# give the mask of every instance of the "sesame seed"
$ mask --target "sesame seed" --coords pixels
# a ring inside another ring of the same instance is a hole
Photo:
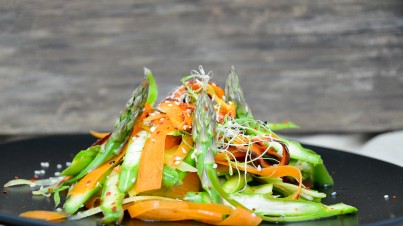
[[[182,161],[175,161],[174,164],[179,165],[181,162]]]
[[[180,160],[183,159],[179,156],[175,156],[174,160],[175,159],[176,160]]]
[[[214,163],[213,168],[217,168],[218,166],[219,165],[215,164]]]
[[[174,106],[172,104],[168,104],[169,108],[170,107]]]
[[[66,166],[70,166],[71,164],[71,162],[66,162],[66,164],[65,162]]]
[[[49,162],[42,162],[40,163],[41,167],[45,167],[43,168],[49,167]]]
[[[156,142],[156,139],[152,138],[154,139],[151,139],[152,142]]]
[[[185,148],[182,147],[182,152],[185,153],[187,152]]]
[[[384,199],[387,200],[389,199],[389,195],[384,195]]]
[[[56,168],[57,166],[57,169],[61,169],[62,168],[62,164],[57,164]]]
[[[261,171],[262,169],[260,165],[258,165],[257,168],[258,171]]]
[[[337,192],[335,192],[335,191],[330,194],[333,196],[337,196],[338,195]]]
[[[60,172],[55,172],[54,175],[56,176],[60,176]]]
[[[150,132],[154,132],[156,129],[156,127],[154,126],[150,128]]]

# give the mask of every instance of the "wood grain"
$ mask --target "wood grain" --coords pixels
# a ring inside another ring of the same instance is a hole
[[[290,0],[274,1],[261,0],[215,1],[154,0],[150,1],[91,1],[87,0],[55,1],[0,1],[0,135],[27,134],[82,133],[91,130],[108,130],[112,127],[115,117],[143,76],[143,66],[150,67],[160,85],[161,96],[174,88],[181,77],[202,64],[206,70],[214,72],[214,80],[223,85],[232,64],[237,68],[245,93],[256,118],[278,122],[290,120],[302,126],[298,132],[376,132],[403,128],[403,2],[398,0],[374,1],[356,0],[324,1],[314,0],[294,1]]]

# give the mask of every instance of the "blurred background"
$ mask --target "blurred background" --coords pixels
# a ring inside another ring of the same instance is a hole
[[[403,1],[397,0],[374,1],[358,0],[321,1],[317,0],[292,1],[243,0],[193,1],[176,0],[126,1],[53,0],[19,1],[0,1],[0,143],[36,136],[85,133],[91,130],[106,131],[111,130],[116,116],[142,78],[144,65],[151,69],[159,85],[161,97],[177,86],[180,78],[202,65],[206,71],[213,71],[213,80],[223,86],[232,64],[237,69],[245,95],[256,118],[274,122],[292,121],[302,128],[284,131],[285,135],[306,143],[372,156],[403,166]]]

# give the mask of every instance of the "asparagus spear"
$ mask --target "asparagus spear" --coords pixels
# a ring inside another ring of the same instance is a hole
[[[91,163],[84,168],[80,173],[73,178],[67,181],[67,183],[71,183],[78,180],[113,156],[119,154],[122,149],[125,145],[132,131],[135,122],[142,113],[148,94],[149,82],[146,76],[144,80],[134,91],[131,97],[127,103],[125,108],[121,111],[115,123],[115,127],[113,132],[103,147],[103,148],[91,162]]]
[[[97,192],[98,192],[101,187],[102,182],[103,184],[104,178],[102,178],[94,187],[83,192],[79,194],[75,194],[70,196],[66,201],[63,206],[64,211],[68,214],[66,215],[71,215],[75,213],[78,209],[82,207],[85,202]]]
[[[96,146],[92,146],[85,150],[80,151],[74,158],[71,165],[62,172],[61,175],[66,176],[73,176],[77,174],[78,173],[88,165],[98,153],[100,151],[101,147],[100,145],[94,145]]]
[[[125,192],[132,187],[136,180],[138,171],[141,154],[148,136],[149,132],[143,130],[138,132],[136,136],[129,141],[127,150],[122,164],[122,168],[121,172],[119,176],[119,185],[118,187],[120,191]]]
[[[214,156],[216,152],[215,137],[216,118],[214,109],[211,101],[206,93],[202,91],[197,101],[194,113],[193,120],[192,137],[195,143],[196,167],[197,165],[198,173],[203,188],[209,193],[214,203],[222,203],[223,199],[224,199],[233,206],[242,206],[242,205],[230,197],[220,186],[215,166]]]
[[[156,99],[157,101],[158,93],[158,87],[156,82],[153,76],[151,71],[147,68],[144,68],[144,73],[148,80],[149,84],[149,88],[147,100],[146,102],[152,106],[154,106]]]
[[[118,188],[119,175],[120,171],[120,166],[116,166],[112,171],[107,179],[106,179],[102,193],[101,200],[101,208],[104,216],[101,221],[104,224],[116,223],[120,223],[123,219],[124,211],[122,205],[123,200],[126,193],[120,191]]]
[[[239,79],[234,67],[235,66],[231,66],[231,71],[226,81],[225,90],[226,97],[228,101],[232,101],[236,106],[236,117],[239,118],[253,118],[252,113],[244,97],[243,92],[239,84]]]
[[[270,196],[259,194],[231,194],[231,197],[242,203],[247,207],[254,210],[254,212],[260,216],[265,220],[271,222],[286,222],[297,221],[312,220],[356,212],[357,208],[341,203],[328,206],[320,203],[310,201],[298,200],[291,200],[283,198],[270,198]]]

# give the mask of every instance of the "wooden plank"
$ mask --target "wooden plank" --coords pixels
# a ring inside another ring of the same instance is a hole
[[[159,0],[134,2],[126,0],[96,2],[87,0],[57,1],[8,1],[0,3],[0,134],[44,134],[85,132],[89,130],[108,130],[112,127],[115,117],[142,77],[142,67],[146,66],[152,69],[160,85],[162,95],[177,86],[180,77],[201,65],[214,72],[214,80],[223,85],[231,65],[235,65],[238,70],[246,96],[257,119],[279,121],[291,120],[303,127],[297,132],[376,132],[403,128],[403,16],[401,12],[403,2],[398,0],[378,1],[353,0],[337,1],[268,1],[264,0],[216,1],[201,1]]]

